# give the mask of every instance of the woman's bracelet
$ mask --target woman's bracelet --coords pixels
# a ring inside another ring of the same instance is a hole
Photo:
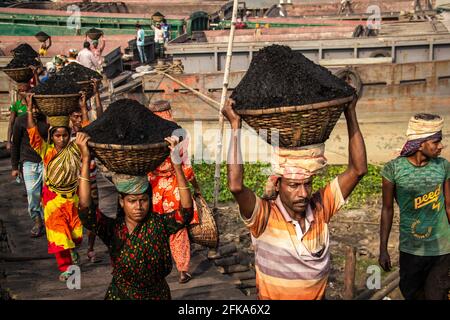
[[[83,176],[79,176],[79,178],[80,180],[90,182],[90,179],[82,177]]]
[[[190,188],[188,187],[178,187],[178,189],[182,190],[186,190]]]

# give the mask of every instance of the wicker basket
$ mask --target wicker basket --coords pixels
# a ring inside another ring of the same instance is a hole
[[[104,144],[96,143],[89,141],[88,143],[95,155],[108,170],[118,173],[133,175],[145,175],[149,172],[154,170],[169,156],[170,152],[166,142],[152,144],[138,145],[124,145]]]
[[[99,32],[86,32],[86,35],[92,40],[98,40],[103,34],[103,32],[101,31]]]
[[[59,116],[68,115],[75,109],[79,106],[80,93],[74,94],[52,95],[34,95],[33,98],[37,106],[41,112],[48,116]]]
[[[42,34],[43,35],[39,34],[41,35],[36,34],[35,37],[38,41],[42,43],[46,41],[47,39],[48,41],[49,35],[45,34],[46,35]]]
[[[165,100],[156,100],[158,101],[151,102],[149,105],[149,109],[153,112],[161,112],[171,110],[171,106],[169,101]]]
[[[195,224],[188,226],[188,232],[190,240],[195,243],[211,248],[217,248],[219,239],[218,233],[218,229],[213,215],[204,198],[200,195],[194,195],[194,199],[196,203],[199,216],[199,224]]]
[[[155,12],[151,17],[151,19],[155,22],[162,22],[163,18],[164,20],[164,15],[163,15],[159,12]]]
[[[349,102],[353,101],[353,96],[308,105],[281,107],[267,109],[247,110],[235,110],[248,125],[261,135],[261,130],[265,129],[267,133],[266,140],[270,144],[272,139],[272,134],[271,130],[277,129],[279,133],[279,146],[284,147],[300,147],[325,142],[328,138],[336,123]]]
[[[24,67],[24,68],[4,69],[2,69],[10,78],[16,82],[21,83],[25,83],[29,81],[33,76],[33,71],[28,67]]]

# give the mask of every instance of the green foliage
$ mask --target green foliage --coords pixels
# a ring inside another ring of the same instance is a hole
[[[368,174],[362,179],[349,198],[348,208],[354,208],[360,206],[372,197],[381,195],[381,184],[380,167],[369,164]],[[263,194],[265,184],[268,176],[267,173],[270,168],[270,164],[264,163],[244,163],[244,184],[250,189],[254,191],[260,196]],[[213,202],[215,164],[202,163],[200,164],[193,164],[195,174],[201,188],[203,195],[208,202]],[[323,173],[315,177],[313,181],[313,190],[317,190],[323,187],[335,177],[344,171],[347,166],[339,165],[330,165]],[[219,199],[220,202],[233,201],[233,197],[228,188],[227,184],[226,163],[221,166],[220,188]]]

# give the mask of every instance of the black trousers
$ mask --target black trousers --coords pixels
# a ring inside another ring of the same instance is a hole
[[[399,286],[403,295],[406,300],[450,300],[450,254],[439,256],[418,256],[410,254],[404,252],[400,252],[400,282]]]

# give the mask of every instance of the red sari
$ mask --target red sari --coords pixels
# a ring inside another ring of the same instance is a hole
[[[150,184],[151,182],[153,197],[153,211],[162,214],[169,213],[175,211],[175,217],[177,221],[182,222],[183,220],[180,212],[181,208],[179,191],[174,169],[169,156],[158,168],[148,174]],[[176,233],[170,236],[170,244],[171,252],[176,264],[177,270],[187,272],[189,268],[190,258],[190,243],[188,235],[187,228],[183,228]],[[192,166],[183,164],[182,167],[186,178],[189,182],[194,178],[194,174]],[[190,224],[199,223],[197,208],[194,201],[194,216]]]

